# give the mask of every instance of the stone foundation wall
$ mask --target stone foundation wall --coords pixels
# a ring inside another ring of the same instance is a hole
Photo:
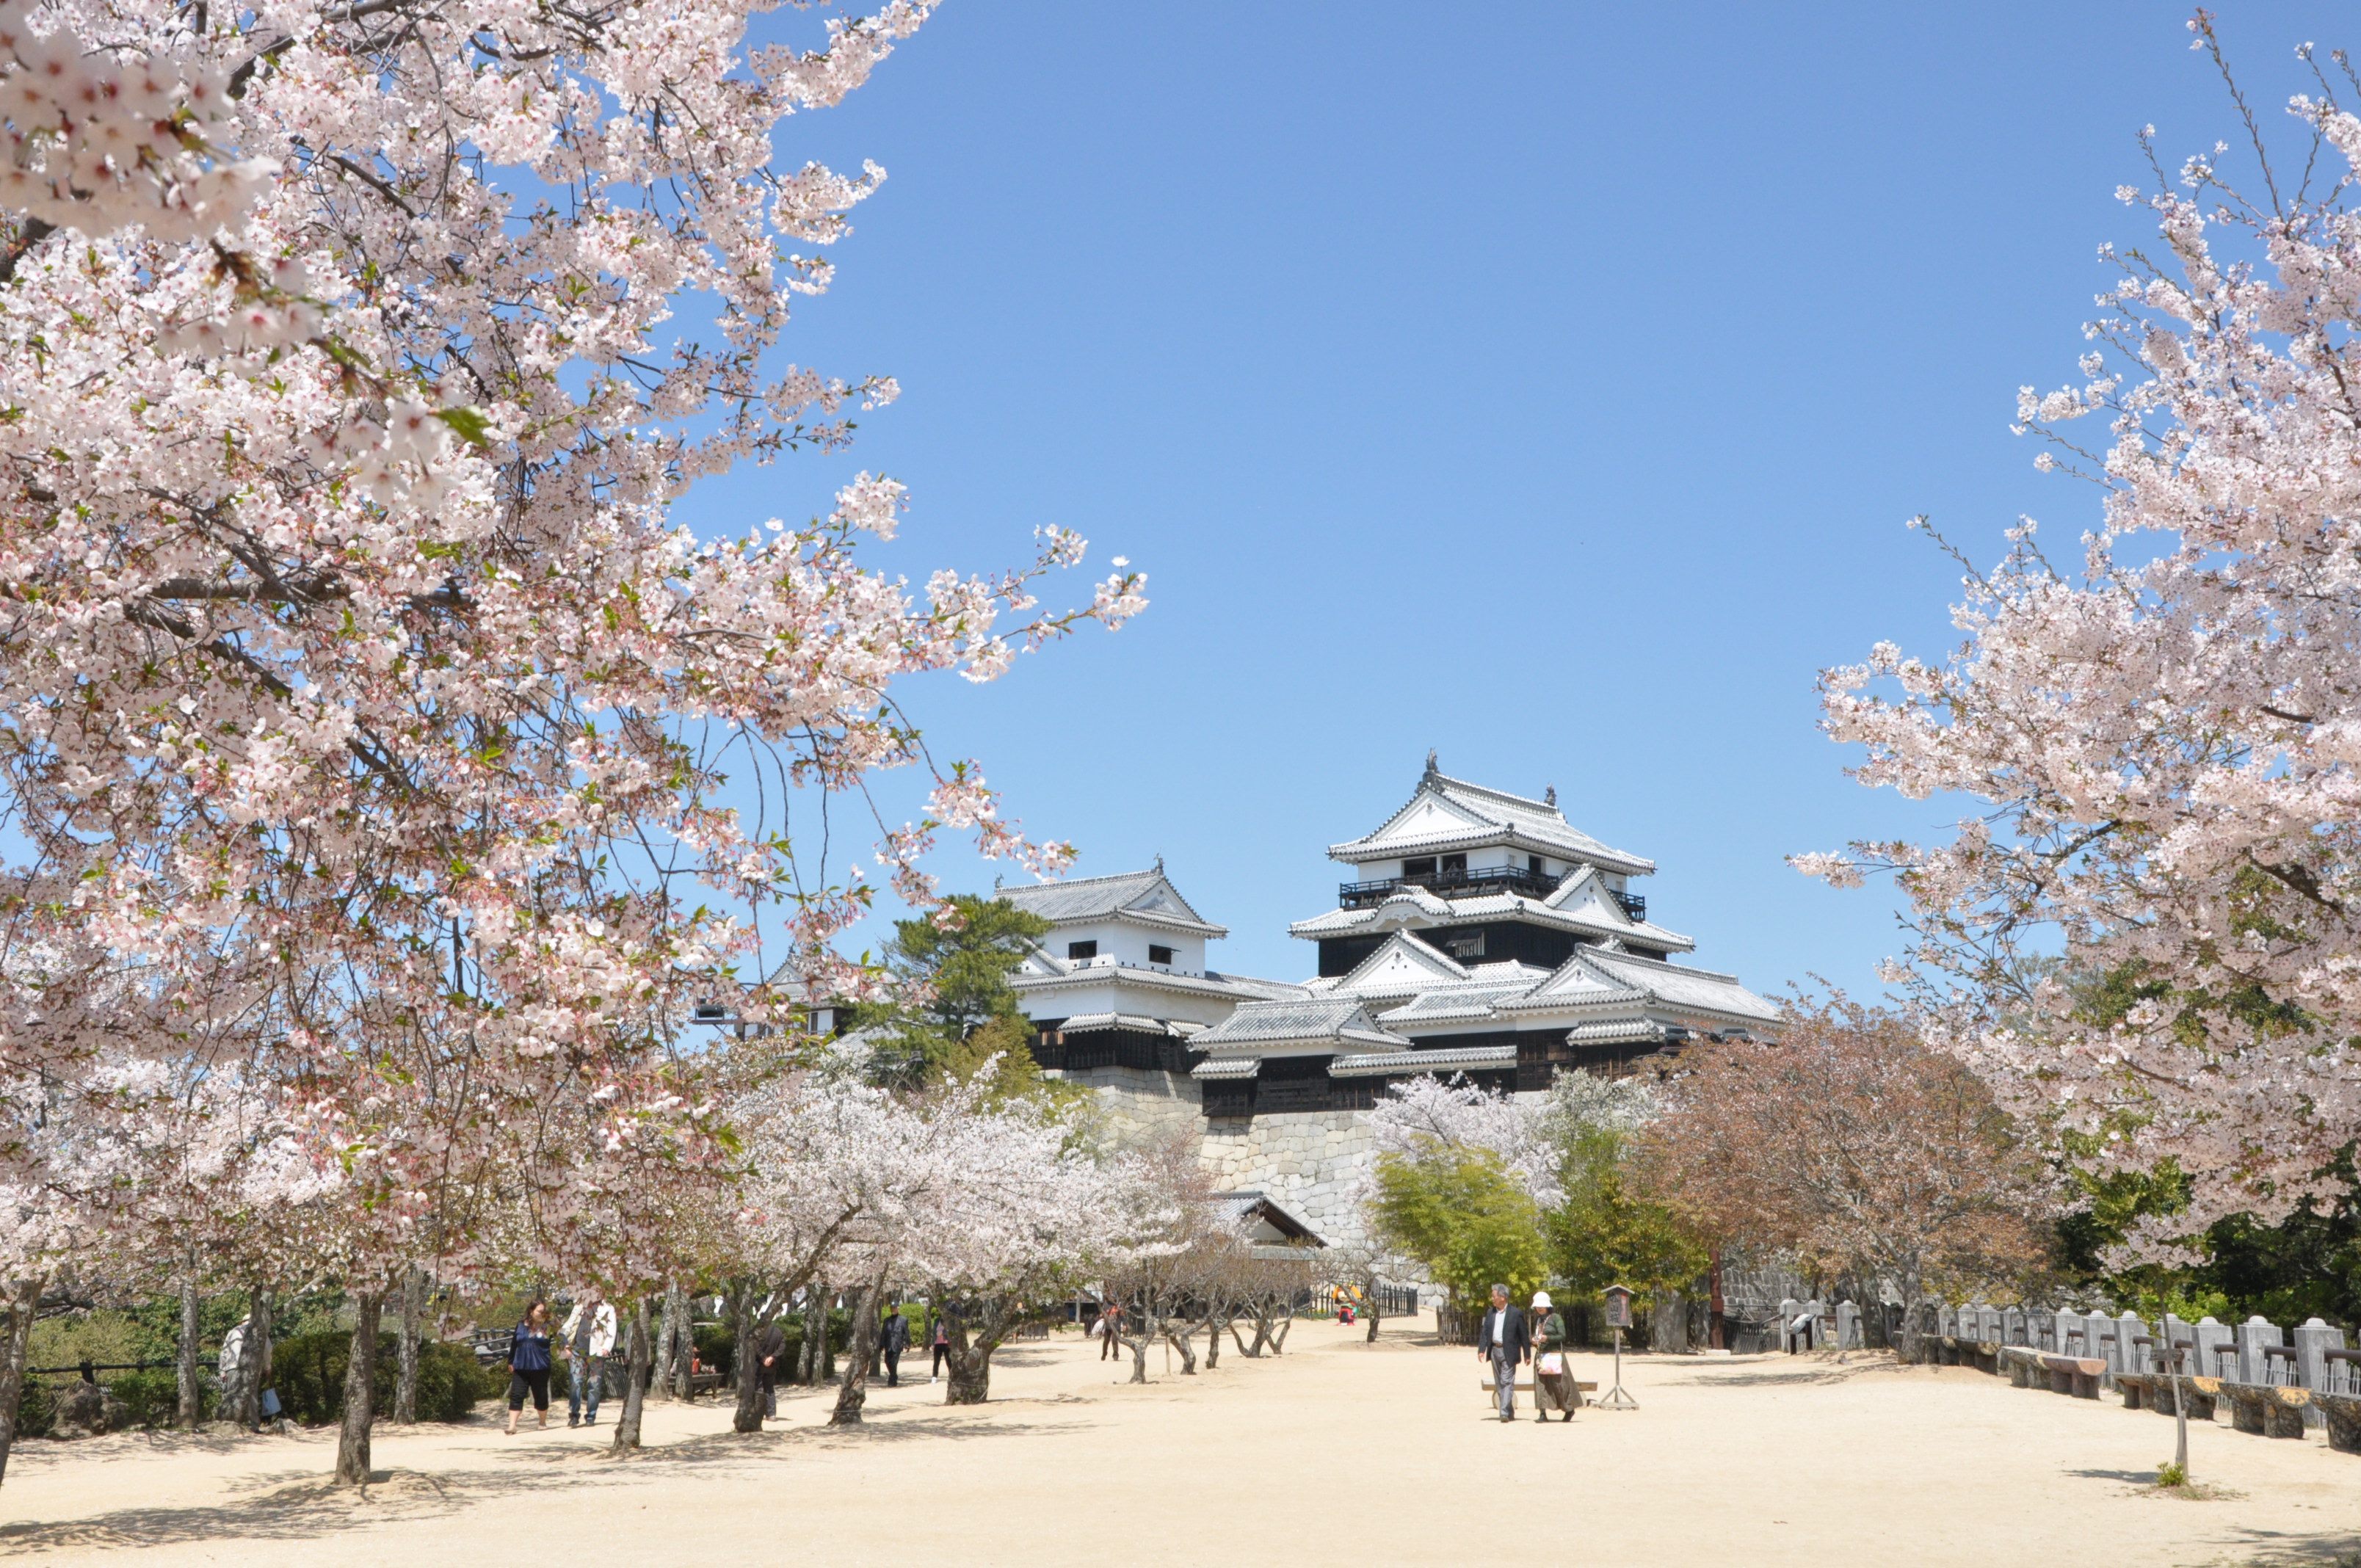
[[[1375,1157],[1374,1142],[1359,1111],[1268,1113],[1249,1118],[1220,1118],[1206,1122],[1201,1157],[1224,1190],[1259,1190],[1305,1223],[1332,1246],[1356,1245],[1366,1239],[1356,1195]]]
[[[1048,1073],[1092,1089],[1113,1139],[1119,1144],[1152,1143],[1183,1133],[1194,1133],[1203,1126],[1198,1086],[1185,1074],[1121,1067],[1105,1067]]]
[[[1111,1134],[1119,1143],[1148,1142],[1184,1131],[1202,1137],[1201,1157],[1220,1189],[1262,1190],[1333,1245],[1350,1245],[1364,1238],[1353,1194],[1374,1158],[1373,1143],[1357,1111],[1272,1113],[1248,1118],[1204,1119],[1197,1084],[1185,1075],[1124,1068],[1093,1068],[1056,1074],[1092,1089]]]

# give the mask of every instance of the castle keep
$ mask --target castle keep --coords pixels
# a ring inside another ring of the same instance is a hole
[[[1207,966],[1206,944],[1227,934],[1187,901],[1162,869],[1004,890],[999,896],[1053,923],[1014,980],[1044,1069],[1093,1087],[1117,1125],[1146,1132],[1194,1131],[1221,1185],[1265,1193],[1333,1242],[1358,1239],[1350,1195],[1372,1155],[1361,1116],[1388,1083],[1428,1072],[1513,1091],[1539,1092],[1565,1067],[1614,1073],[1694,1037],[1761,1033],[1775,1023],[1776,1010],[1733,978],[1680,961],[1695,942],[1653,921],[1632,882],[1654,872],[1653,861],[1609,847],[1565,822],[1552,791],[1534,800],[1444,775],[1432,753],[1411,797],[1373,831],[1327,850],[1349,872],[1332,909],[1291,925],[1290,934],[1316,945],[1315,976],[1300,983],[1230,975]]]

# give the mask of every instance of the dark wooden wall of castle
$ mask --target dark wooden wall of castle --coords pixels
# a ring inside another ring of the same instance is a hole
[[[1036,1061],[1047,1070],[1077,1071],[1098,1068],[1125,1068],[1186,1074],[1200,1058],[1183,1041],[1165,1034],[1128,1030],[1092,1030],[1060,1037],[1055,1022],[1038,1028],[1030,1045]]]
[[[1200,1089],[1203,1113],[1208,1118],[1291,1113],[1364,1110],[1372,1107],[1393,1077],[1334,1078],[1328,1074],[1329,1057],[1265,1058],[1255,1079],[1203,1080]],[[1567,1045],[1560,1029],[1542,1031],[1488,1031],[1433,1037],[1425,1043],[1438,1048],[1512,1045],[1517,1050],[1516,1068],[1472,1072],[1441,1071],[1446,1080],[1461,1077],[1485,1089],[1498,1091],[1545,1091],[1558,1070],[1576,1068],[1604,1076],[1623,1076],[1667,1055],[1664,1048],[1645,1043],[1576,1048]],[[1044,1069],[1075,1072],[1108,1067],[1185,1074],[1202,1057],[1171,1036],[1126,1030],[1093,1030],[1063,1037],[1052,1025],[1038,1030],[1031,1045],[1035,1058]],[[1417,1051],[1405,1054],[1403,1077],[1416,1071]]]
[[[1483,951],[1459,959],[1467,963],[1516,960],[1551,970],[1565,963],[1578,944],[1572,933],[1513,921],[1459,925],[1411,933],[1444,953],[1453,953],[1453,942],[1481,936]],[[1388,939],[1382,936],[1325,938],[1319,942],[1319,974],[1324,978],[1348,974]]]

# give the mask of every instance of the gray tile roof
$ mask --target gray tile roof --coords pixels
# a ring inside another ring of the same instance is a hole
[[[1130,919],[1159,927],[1193,929],[1210,937],[1226,936],[1226,929],[1203,919],[1177,891],[1160,867],[1139,872],[996,888],[995,896],[1021,909],[1060,924],[1098,919]]]
[[[1340,1047],[1356,1045],[1366,1048],[1409,1048],[1409,1040],[1376,1027],[1358,999],[1351,997],[1312,997],[1241,1003],[1225,1021],[1196,1036],[1192,1043],[1197,1048],[1213,1051],[1279,1045],[1332,1043]]]
[[[1400,1076],[1423,1073],[1512,1069],[1516,1066],[1516,1047],[1510,1045],[1482,1047],[1440,1047],[1402,1052],[1367,1054],[1334,1058],[1328,1069],[1331,1077]]]
[[[1378,829],[1357,839],[1330,847],[1329,854],[1339,861],[1364,861],[1406,853],[1420,854],[1444,847],[1508,841],[1636,875],[1653,872],[1654,862],[1611,848],[1568,824],[1554,801],[1532,799],[1441,774],[1431,762],[1412,796]],[[1390,831],[1423,797],[1438,804],[1432,810],[1440,820],[1428,827]]]

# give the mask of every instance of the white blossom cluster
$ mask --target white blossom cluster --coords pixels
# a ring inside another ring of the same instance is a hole
[[[123,59],[89,45],[53,14],[38,28],[36,8],[21,0],[0,5],[0,116],[5,116],[7,160],[0,170],[0,206],[28,213],[55,226],[104,234],[136,224],[164,241],[198,241],[247,212],[269,186],[279,170],[269,159],[232,159],[219,153],[204,137],[226,117],[228,81],[219,71],[137,57]]]

